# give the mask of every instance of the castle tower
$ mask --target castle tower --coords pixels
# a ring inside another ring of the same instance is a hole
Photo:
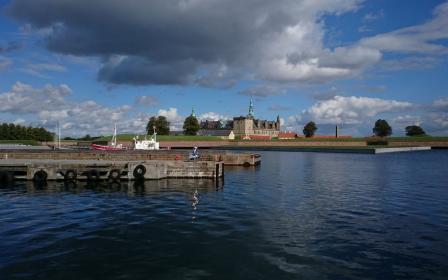
[[[192,109],[191,116],[196,118],[196,115],[194,106],[192,106]]]
[[[253,119],[254,115],[253,104],[252,97],[251,97],[249,106],[249,110],[248,117],[252,117]]]

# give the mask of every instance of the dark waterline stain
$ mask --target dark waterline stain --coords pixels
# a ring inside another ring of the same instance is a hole
[[[96,185],[55,183],[39,186],[23,182],[11,187],[0,188],[0,279],[258,279],[448,279],[448,273],[448,158],[448,151],[423,152],[379,155],[262,152],[262,165],[254,168],[227,167],[224,187],[217,187],[213,180],[173,180],[151,181],[140,184],[129,183]]]

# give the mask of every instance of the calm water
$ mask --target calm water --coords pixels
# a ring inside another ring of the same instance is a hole
[[[255,168],[226,168],[225,184],[222,188],[207,180],[166,180],[136,185],[97,186],[53,184],[46,187],[38,187],[25,183],[14,187],[0,189],[0,279],[32,278],[36,279],[448,279],[448,150],[397,154],[374,155],[268,152],[262,153],[262,166]]]

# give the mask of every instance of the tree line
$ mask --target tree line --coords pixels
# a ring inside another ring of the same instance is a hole
[[[153,130],[156,130],[157,134],[162,135],[169,135],[170,131],[170,122],[163,116],[154,116],[149,119],[146,128],[147,134],[152,134]],[[384,137],[392,135],[392,128],[387,121],[382,119],[378,119],[375,123],[372,130],[373,134],[380,137]],[[185,119],[183,127],[183,131],[185,135],[196,135],[198,130],[200,129],[200,125],[196,117],[191,115]],[[420,126],[416,125],[412,125],[405,128],[406,134],[408,136],[426,136],[426,132]],[[304,126],[303,130],[303,134],[307,137],[312,137],[318,129],[316,123],[311,121]]]
[[[378,119],[375,123],[372,131],[374,135],[380,137],[384,137],[392,135],[392,128],[387,121],[382,119]],[[426,132],[420,126],[416,125],[406,126],[405,131],[407,136],[426,136]],[[314,136],[315,132],[317,131],[317,127],[314,122],[310,121],[305,125],[303,129],[303,133],[306,137],[310,137]]]
[[[18,125],[11,123],[2,123],[0,126],[0,140],[25,140],[48,141],[52,141],[54,137],[54,134],[48,131],[42,127],[35,127]]]

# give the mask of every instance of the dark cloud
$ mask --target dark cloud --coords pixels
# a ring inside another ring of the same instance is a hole
[[[280,81],[313,80],[337,78],[351,75],[354,68],[365,67],[364,58],[369,64],[372,60],[363,55],[364,50],[358,51],[356,58],[341,66],[342,59],[335,60],[330,50],[322,49],[323,26],[319,22],[323,14],[339,14],[356,9],[359,0],[318,0],[305,2],[292,0],[231,0],[227,1],[215,0],[206,1],[198,0],[128,0],[65,1],[57,0],[12,0],[6,11],[9,15],[39,30],[46,30],[46,43],[49,50],[59,53],[81,56],[98,56],[106,61],[98,74],[99,80],[114,84],[180,84],[193,83],[205,86],[230,87],[235,81],[235,73],[244,73],[247,77]],[[316,60],[321,56],[329,60],[331,65],[313,65],[309,72],[309,59]],[[113,63],[116,56],[122,57],[119,63]],[[226,74],[215,70],[226,68]],[[304,53],[305,49],[314,51]],[[342,56],[347,53],[341,50]],[[348,69],[337,69],[344,66]]]
[[[186,84],[191,80],[196,68],[194,61],[177,61],[170,64],[163,64],[149,61],[144,58],[138,57],[113,57],[103,64],[97,76],[99,80],[115,84],[130,84],[134,85],[157,84]]]

